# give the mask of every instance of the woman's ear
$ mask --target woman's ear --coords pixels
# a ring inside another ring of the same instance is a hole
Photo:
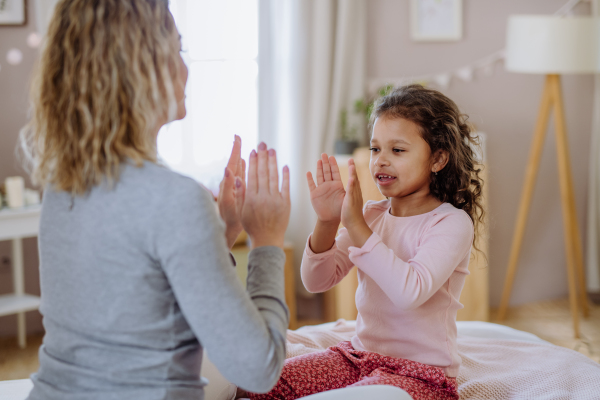
[[[448,151],[442,149],[438,149],[433,155],[433,157],[432,172],[436,173],[442,170],[447,164],[449,160],[449,155]]]

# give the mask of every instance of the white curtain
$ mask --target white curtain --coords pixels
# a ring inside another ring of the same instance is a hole
[[[588,202],[587,246],[587,288],[589,292],[600,292],[600,74],[596,74],[594,86],[594,99],[591,144],[589,181]],[[593,0],[592,5],[592,12],[595,17],[600,17],[600,0]]]
[[[35,6],[36,23],[37,31],[42,35],[46,35],[47,28],[55,6],[58,0],[35,0],[34,6]]]
[[[351,112],[355,100],[364,96],[365,69],[365,43],[366,29],[365,0],[260,0],[259,7],[259,138],[277,150],[281,164],[289,164],[291,175],[292,213],[286,238],[294,247],[295,265],[298,272],[305,243],[316,222],[316,217],[310,204],[305,172],[314,169],[322,151],[331,154],[338,129],[340,112],[345,107]],[[297,273],[297,285],[300,293],[305,293]]]

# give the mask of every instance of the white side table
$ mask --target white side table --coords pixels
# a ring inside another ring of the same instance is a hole
[[[0,210],[0,241],[5,240],[12,240],[12,256],[13,282],[14,294],[0,295],[0,316],[13,314],[17,313],[18,323],[18,343],[21,348],[26,347],[26,335],[25,312],[38,309],[40,304],[40,297],[26,294],[24,290],[24,275],[22,238],[38,236],[41,206],[30,206],[14,210],[5,208]]]

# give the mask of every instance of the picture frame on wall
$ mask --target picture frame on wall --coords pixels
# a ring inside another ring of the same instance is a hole
[[[459,41],[462,37],[462,0],[411,0],[410,5],[411,9],[410,14],[411,38],[416,41]]]
[[[20,26],[26,24],[26,0],[0,0],[0,26]]]

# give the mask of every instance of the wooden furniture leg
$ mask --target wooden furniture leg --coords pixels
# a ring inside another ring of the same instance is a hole
[[[549,75],[552,79],[552,88],[554,108],[557,153],[561,196],[561,201],[563,210],[564,232],[565,245],[566,249],[567,267],[570,307],[573,320],[574,333],[576,338],[580,338],[579,325],[578,303],[577,294],[575,265],[576,263],[576,247],[573,235],[575,227],[574,215],[572,211],[574,207],[572,203],[572,191],[569,162],[568,145],[565,126],[560,85],[560,78],[556,75]]]
[[[520,252],[534,189],[542,153],[544,140],[547,129],[547,124],[552,101],[550,89],[550,78],[546,77],[545,83],[542,96],[542,100],[537,120],[524,183],[520,203],[511,249],[510,257],[498,315],[499,320],[505,319]]]
[[[20,296],[24,295],[24,272],[23,257],[22,238],[17,238],[12,240],[13,277],[14,294]],[[17,315],[18,344],[20,348],[26,348],[26,329],[25,312],[19,312]]]
[[[285,273],[285,294],[286,302],[288,306],[290,315],[289,324],[289,329],[298,329],[297,313],[296,296],[294,272],[293,253],[293,248],[286,246],[284,250],[286,256],[286,260],[284,269]]]

